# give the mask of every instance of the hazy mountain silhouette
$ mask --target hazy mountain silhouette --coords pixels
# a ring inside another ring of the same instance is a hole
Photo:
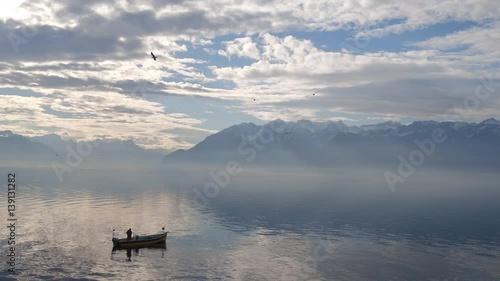
[[[296,122],[285,122],[279,119],[263,125],[247,123],[232,126],[208,137],[189,150],[178,150],[166,156],[163,161],[164,164],[205,164],[224,163],[231,160],[253,165],[299,165],[340,166],[366,164],[373,165],[391,165],[397,163],[399,154],[406,158],[413,150],[423,150],[416,144],[431,140],[436,129],[445,140],[441,143],[427,144],[432,150],[430,155],[425,154],[425,165],[484,167],[500,167],[500,121],[492,118],[479,123],[419,121],[406,125],[390,121],[374,125],[356,126],[347,126],[342,121],[334,122],[314,122],[303,120]]]
[[[165,156],[165,151],[143,149],[130,140],[126,141],[114,140],[99,140],[92,142],[65,140],[55,134],[33,137],[26,137],[7,131],[0,131],[0,149],[2,166],[19,162],[50,163],[54,161],[63,161],[74,152],[84,152],[85,163],[91,165],[155,165],[161,162],[166,165],[209,165],[224,164],[231,160],[247,165],[314,166],[322,167],[337,166],[346,167],[360,165],[397,165],[400,155],[406,159],[412,151],[425,152],[416,144],[431,140],[436,129],[447,139],[442,143],[434,143],[430,155],[425,154],[425,166],[437,165],[445,167],[500,168],[500,121],[492,118],[479,123],[419,121],[406,125],[390,121],[374,125],[348,126],[341,122],[313,122],[306,120],[291,122],[276,120],[263,125],[244,123],[230,127],[208,137],[190,149],[186,150],[178,150]],[[87,156],[86,151],[90,146],[92,150]]]
[[[14,166],[20,164],[26,166],[32,164],[36,165],[51,166],[53,162],[58,162],[64,165],[77,162],[78,156],[82,159],[81,164],[100,168],[112,165],[155,165],[160,163],[166,152],[159,150],[149,150],[141,148],[132,141],[109,140],[83,141],[77,142],[70,140],[64,140],[60,136],[53,134],[43,136],[27,137],[12,133],[11,131],[0,131],[0,153],[1,157],[0,162],[3,166]]]
[[[53,152],[47,145],[33,141],[21,135],[15,134],[10,131],[0,131],[0,156],[1,154],[0,163],[4,166],[15,165],[28,162],[36,164],[45,163],[56,160],[57,156]]]

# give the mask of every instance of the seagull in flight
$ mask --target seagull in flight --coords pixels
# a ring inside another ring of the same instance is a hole
[[[151,52],[151,56],[156,62],[157,57],[152,53],[154,52]]]
[[[53,151],[54,155],[64,160],[64,158],[57,154],[57,153]]]

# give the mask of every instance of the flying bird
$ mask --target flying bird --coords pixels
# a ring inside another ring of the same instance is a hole
[[[151,56],[156,62],[157,57],[152,53],[154,52],[151,52]]]
[[[310,97],[308,96],[314,96],[318,93],[322,91],[320,90],[315,92],[312,94],[306,96]]]
[[[54,155],[64,160],[64,158],[57,154],[57,153],[53,151]]]

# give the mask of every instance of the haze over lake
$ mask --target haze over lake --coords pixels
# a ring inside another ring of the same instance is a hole
[[[174,0],[3,0],[0,5],[0,213],[0,280],[279,280],[388,281],[500,281],[500,9],[499,0],[291,0],[287,1],[237,0],[185,1]]]
[[[180,279],[197,280],[305,280],[309,279],[332,280],[499,280],[499,236],[500,232],[498,174],[469,171],[423,171],[418,173],[397,193],[391,192],[377,170],[361,169],[352,174],[346,171],[333,170],[328,173],[308,170],[300,176],[293,170],[275,169],[273,174],[265,174],[258,170],[244,169],[219,195],[203,206],[193,201],[193,189],[199,185],[172,186],[161,180],[161,175],[149,171],[130,172],[77,170],[63,184],[39,182],[39,178],[56,179],[52,170],[18,169],[18,242],[17,246],[19,278],[24,279],[88,279],[96,280],[128,278],[146,280]],[[112,252],[112,228],[121,236],[130,227],[139,234],[158,233],[163,225],[169,232],[166,249],[142,249],[133,252],[129,262],[126,250]],[[4,271],[1,278],[8,278]],[[5,251],[5,239],[1,240]]]
[[[371,126],[347,126],[340,122],[315,123],[303,120],[299,122],[274,121],[265,125],[239,124],[212,135],[189,150],[179,150],[164,156],[164,151],[143,149],[131,141],[104,140],[74,142],[55,135],[27,137],[7,131],[1,132],[0,149],[5,157],[0,171],[6,184],[15,173],[15,248],[17,277],[23,279],[122,279],[161,280],[165,279],[212,280],[493,280],[499,279],[500,207],[498,141],[500,137],[500,121],[489,119],[478,123],[450,122],[415,122],[409,125],[387,122]],[[124,238],[127,229],[140,236],[160,233],[163,226],[169,232],[166,245],[130,250],[113,249],[113,228],[118,238]],[[3,252],[11,253],[9,239],[2,239]],[[10,222],[9,212],[2,212],[0,219]],[[8,272],[2,272],[1,278],[11,278]]]

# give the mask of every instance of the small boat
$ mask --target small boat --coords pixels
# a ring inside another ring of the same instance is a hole
[[[165,243],[167,237],[168,231],[160,234],[137,236],[136,236],[130,240],[126,238],[121,239],[115,238],[112,239],[113,245],[116,248],[136,248],[152,246],[156,244]]]

